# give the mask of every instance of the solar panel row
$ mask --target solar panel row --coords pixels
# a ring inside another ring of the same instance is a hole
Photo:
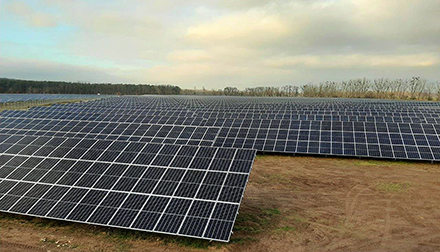
[[[203,238],[228,242],[256,152],[251,150],[159,144],[130,143],[125,141],[117,141],[46,137],[0,135],[0,210],[8,212],[87,223]]]
[[[306,114],[315,113],[319,114],[358,113],[391,113],[395,112],[410,113],[424,112],[427,113],[438,113],[440,108],[433,103],[431,104],[435,106],[407,106],[403,104],[391,107],[371,106],[363,106],[359,104],[355,106],[348,107],[344,105],[342,106],[318,106],[311,104],[304,106],[297,104],[290,106],[280,106],[282,107],[264,105],[258,106],[246,106],[246,102],[237,106],[231,106],[227,104],[216,106],[210,106],[200,105],[194,106],[188,105],[180,105],[171,106],[163,104],[163,106],[152,106],[148,103],[136,105],[124,105],[124,101],[113,99],[113,103],[99,104],[102,100],[92,104],[71,104],[66,106],[62,105],[55,105],[50,108],[33,108],[33,110],[59,110],[63,111],[68,110],[72,111],[93,112],[108,111],[121,112],[130,110],[136,113],[151,113],[164,112],[165,107],[168,111],[175,112],[189,112],[206,114],[207,113],[225,113],[229,112],[236,113],[256,113],[260,112],[265,113],[290,114]]]
[[[187,113],[181,116],[197,116],[218,117],[229,116],[233,114],[255,115],[259,114],[304,115],[312,114],[321,115],[352,115],[395,116],[402,115],[417,116],[421,113],[433,116],[438,115],[440,111],[438,108],[422,107],[411,107],[385,108],[381,109],[356,107],[352,108],[316,108],[312,107],[298,108],[289,108],[281,109],[268,107],[260,108],[238,108],[226,106],[222,108],[209,108],[201,106],[192,108],[183,106],[173,107],[162,107],[152,108],[147,106],[133,107],[121,107],[118,101],[119,106],[115,107],[111,106],[107,107],[86,105],[59,106],[59,105],[48,108],[36,108],[32,110],[45,111],[75,112],[90,113],[98,113],[107,112],[123,114],[130,110],[133,114],[154,115],[169,115],[177,113]]]
[[[70,121],[57,119],[57,120],[9,118],[5,118],[0,125],[0,133],[8,134],[12,134],[44,136],[55,136],[114,140],[123,140],[141,142],[148,143],[146,142],[198,145],[211,146],[219,131],[219,128],[211,127],[177,126],[154,124],[142,124],[134,123],[130,124],[124,123],[114,123],[90,121]]]
[[[50,100],[64,100],[85,99],[94,99],[101,98],[100,96],[96,95],[86,95],[66,94],[0,94],[0,103],[16,102],[29,101]]]
[[[124,123],[75,120],[68,121],[59,119],[44,120],[8,117],[0,125],[0,133],[9,134],[59,136],[98,139],[112,139],[132,141],[197,145],[256,149],[262,151],[293,153],[335,155],[344,155],[368,157],[402,159],[429,160],[439,160],[440,146],[440,124],[404,123],[313,121],[279,120],[258,119],[205,120],[204,126],[187,126],[160,124]]]
[[[208,126],[207,123],[214,121],[218,124],[232,120],[293,120],[316,121],[348,121],[383,122],[427,123],[440,124],[440,119],[438,115],[433,117],[411,116],[367,116],[313,115],[299,115],[265,114],[256,114],[256,116],[250,116],[232,113],[226,116],[215,116],[206,118],[202,117],[195,117],[183,116],[179,114],[175,115],[138,115],[130,114],[130,115],[106,113],[105,114],[91,113],[80,113],[66,112],[48,113],[46,112],[42,113],[18,111],[7,111],[0,114],[4,118],[12,117],[25,119],[29,118],[42,119],[84,120],[106,122],[144,123],[152,123],[176,125]]]
[[[150,108],[163,107],[169,108],[182,106],[187,107],[221,108],[225,107],[240,108],[264,108],[268,107],[273,108],[309,107],[328,108],[350,108],[354,107],[369,108],[385,108],[408,107],[424,108],[427,107],[439,107],[438,103],[433,102],[413,101],[386,100],[370,99],[357,99],[335,98],[297,98],[245,97],[199,96],[156,96],[126,96],[121,99],[121,97],[115,97],[101,101],[95,106],[114,107],[140,107],[146,105]],[[74,103],[68,106],[75,106]]]

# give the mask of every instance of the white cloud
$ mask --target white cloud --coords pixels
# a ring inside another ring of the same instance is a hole
[[[10,4],[10,12],[28,25],[47,26],[60,24],[72,28],[73,32],[57,38],[57,49],[69,57],[88,58],[98,63],[93,71],[99,71],[113,77],[144,83],[168,83],[190,88],[194,86],[216,88],[232,85],[243,87],[257,85],[275,85],[357,77],[405,77],[408,73],[438,79],[440,52],[440,4],[438,0],[301,0],[283,1],[279,0],[211,1],[192,0],[184,1],[167,0],[158,2],[142,1],[125,2],[115,1],[104,4],[93,1],[60,1],[46,0],[35,8],[22,3]],[[41,12],[47,15],[49,9],[58,14],[40,16]],[[104,67],[109,65],[119,66],[117,70]],[[70,78],[72,74],[63,73]]]
[[[282,68],[287,68],[299,66],[314,68],[328,68],[335,69],[340,68],[363,67],[428,67],[440,64],[439,58],[435,55],[423,54],[401,55],[375,55],[354,54],[350,55],[320,55],[322,56],[305,55],[282,57],[273,57],[265,60],[265,64],[269,67]]]
[[[201,50],[177,50],[179,51],[174,51],[168,54],[168,59],[174,62],[197,62],[204,61],[212,59],[212,57],[208,52]]]
[[[187,30],[186,37],[192,42],[206,44],[228,43],[241,44],[247,43],[250,46],[256,46],[273,41],[274,40],[281,39],[287,35],[289,31],[286,23],[277,15],[268,14],[264,11],[251,10],[246,12],[223,16],[208,22],[189,27]]]
[[[12,2],[5,2],[3,14],[12,14],[16,16],[26,25],[32,27],[55,27],[57,24],[55,16],[50,13],[37,11],[29,5],[24,2],[18,1]]]
[[[126,82],[131,80],[114,74],[120,72],[119,69],[105,69],[94,67],[88,67],[71,65],[48,61],[36,60],[28,60],[8,59],[0,57],[0,76],[11,78],[19,78],[37,80],[50,80],[92,82]]]

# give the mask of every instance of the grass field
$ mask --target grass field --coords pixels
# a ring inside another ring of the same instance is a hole
[[[6,103],[0,103],[0,112],[4,110],[27,110],[31,108],[32,107],[42,107],[51,106],[55,104],[64,104],[82,102],[94,100],[96,99],[76,99],[74,100],[51,100],[31,101],[22,101]]]
[[[440,251],[440,168],[438,164],[334,158],[276,156],[269,155],[257,157],[234,230],[231,242],[227,244],[172,236],[79,224],[0,213],[0,251],[139,251],[314,251]]]

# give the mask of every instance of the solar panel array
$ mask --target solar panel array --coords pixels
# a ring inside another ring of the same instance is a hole
[[[123,141],[98,140],[56,137],[0,135],[0,211],[78,222],[202,238],[213,240],[226,241],[230,239],[231,232],[254,159],[255,151],[251,150],[164,144],[138,143]]]
[[[0,211],[108,226],[180,235],[228,242],[255,156],[256,151],[281,153],[329,155],[436,161],[440,161],[440,104],[431,102],[331,99],[240,98],[232,97],[128,96],[107,98],[93,101],[33,108],[27,111],[4,111],[0,113]]]
[[[76,120],[54,119],[50,120],[44,119],[0,117],[1,121],[0,126],[0,133],[7,134],[44,136],[53,136],[82,138],[132,141],[141,142],[145,142],[197,145],[209,146],[213,145],[215,139],[219,132],[219,128],[171,125],[152,124],[140,123],[127,123],[88,121]]]
[[[52,100],[67,100],[88,99],[94,99],[101,98],[101,96],[95,95],[87,95],[67,94],[0,94],[0,104],[2,103],[17,102],[36,101],[40,101],[45,100],[49,101]]]
[[[129,141],[195,145],[254,149],[265,152],[350,156],[413,160],[440,161],[440,104],[433,102],[333,99],[243,98],[227,97],[133,96],[131,97],[113,97],[91,102],[33,108],[28,111],[6,111],[1,114],[0,133],[32,135],[59,136],[98,139],[113,139]]]

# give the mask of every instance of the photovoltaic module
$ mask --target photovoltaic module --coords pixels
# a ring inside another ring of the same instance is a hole
[[[195,237],[223,241],[229,241],[232,229],[255,156],[255,150],[144,143],[134,143],[117,141],[81,139],[54,137],[12,136],[0,135],[0,211],[57,219],[116,227]]]
[[[84,223],[223,241],[229,241],[256,153],[263,152],[286,154],[309,154],[409,160],[440,161],[440,103],[428,102],[357,99],[258,98],[238,97],[153,96],[128,96],[124,97],[111,97],[85,102],[53,105],[48,107],[35,107],[25,111],[0,111],[0,211]],[[33,99],[51,99],[45,96],[28,97],[4,95],[0,97],[0,101],[9,102]]]

